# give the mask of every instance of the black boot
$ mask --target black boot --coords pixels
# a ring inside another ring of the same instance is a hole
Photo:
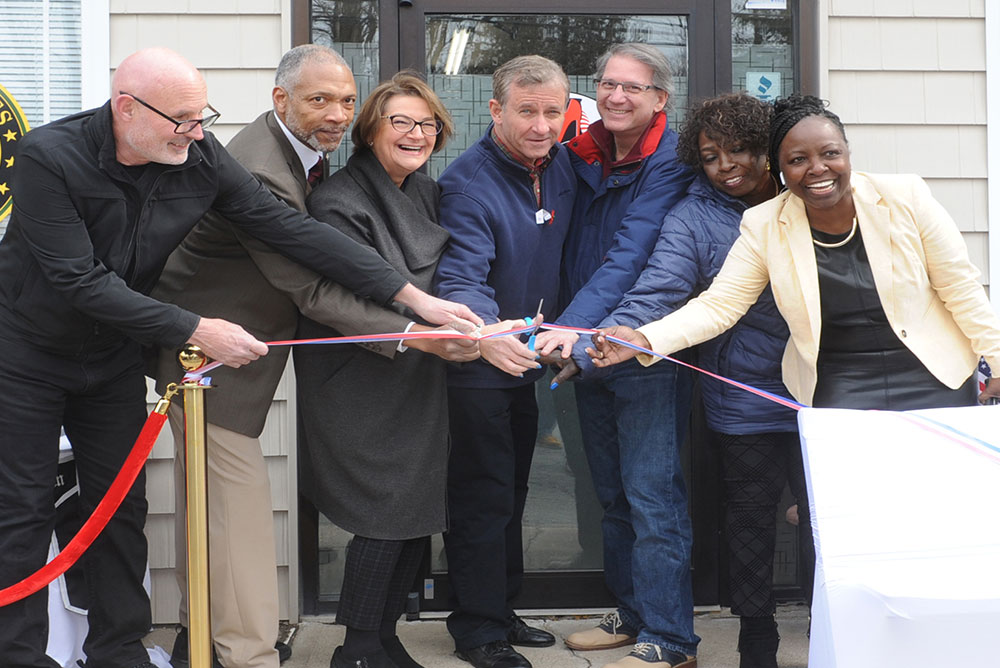
[[[740,658],[739,668],[777,668],[776,656],[779,640],[777,625],[773,616],[769,617],[741,617],[738,647]]]
[[[170,663],[175,668],[188,668],[190,664],[189,659],[189,633],[187,627],[179,626],[177,634],[171,653]],[[223,668],[217,657],[216,652],[213,645],[212,652],[212,668]]]

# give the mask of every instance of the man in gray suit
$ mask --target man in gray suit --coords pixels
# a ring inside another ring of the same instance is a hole
[[[218,662],[227,668],[277,668],[280,658],[275,646],[279,609],[270,486],[258,437],[287,359],[288,348],[278,346],[256,363],[239,369],[220,368],[211,373],[216,388],[206,394],[208,451],[209,539],[210,561],[212,638]],[[355,294],[292,262],[210,212],[169,258],[154,296],[209,316],[224,318],[240,324],[261,341],[292,339],[299,312],[348,334],[358,333],[343,314],[364,306]],[[304,45],[291,50],[280,60],[272,93],[273,107],[237,134],[227,146],[228,151],[282,201],[302,212],[325,153],[336,149],[353,119],[356,99],[355,81],[347,64],[336,51],[316,45]],[[176,460],[177,571],[182,593],[180,619],[183,629],[174,647],[172,662],[176,668],[187,666],[183,446]],[[158,390],[180,377],[175,351],[163,350],[159,359]],[[404,315],[383,311],[380,332],[403,331],[411,320]],[[178,412],[170,415],[176,443],[183,443],[183,425]],[[389,357],[396,353],[396,342],[369,345],[374,350]]]

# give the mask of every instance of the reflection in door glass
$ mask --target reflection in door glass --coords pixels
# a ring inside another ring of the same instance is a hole
[[[364,100],[380,80],[379,63],[379,41],[378,0],[311,0],[311,42],[333,48],[345,58],[355,77],[359,102]],[[325,516],[319,515],[318,544],[319,579],[317,596],[320,601],[334,601],[339,599],[347,547],[352,535],[331,523]],[[345,165],[353,146],[348,132],[337,151],[329,154],[330,171],[335,171]]]
[[[523,519],[524,565],[527,572],[539,572],[600,570],[603,566],[601,523],[603,512],[595,493],[582,441],[576,407],[573,383],[565,383],[553,392],[550,387],[554,374],[550,371],[535,383],[539,412],[538,434],[530,472],[528,496]],[[442,536],[432,536],[431,570],[437,574],[448,570]]]
[[[311,0],[311,30],[312,42],[333,48],[345,58],[355,77],[359,104],[380,81],[379,62],[379,41],[378,0]],[[344,138],[340,147],[328,157],[332,172],[345,165],[352,148],[349,132]]]
[[[594,96],[593,76],[596,59],[612,44],[622,42],[642,42],[660,47],[672,63],[676,92],[670,103],[674,110],[669,113],[671,125],[676,127],[687,104],[688,90],[688,41],[687,16],[529,15],[463,15],[433,15],[426,20],[426,59],[429,82],[445,103],[455,120],[457,132],[445,149],[433,157],[429,166],[430,174],[436,178],[447,164],[481,136],[490,122],[488,102],[492,95],[492,73],[500,65],[518,55],[539,54],[560,63],[570,78],[571,92],[590,97]]]
[[[747,9],[744,0],[732,0],[732,80],[734,92],[745,91],[752,95],[768,101],[790,94],[798,87],[795,75],[794,24],[792,9],[773,10]]]

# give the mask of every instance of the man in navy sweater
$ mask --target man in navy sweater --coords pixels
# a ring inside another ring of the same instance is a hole
[[[440,260],[436,278],[438,295],[465,304],[494,329],[510,328],[509,320],[535,313],[541,298],[549,305],[556,304],[559,282],[559,262],[575,195],[576,181],[566,150],[557,141],[568,101],[569,81],[558,64],[539,56],[522,56],[505,63],[493,74],[492,124],[483,137],[450,165],[442,175],[441,224],[452,233],[450,245]],[[508,336],[480,342],[482,359],[449,369],[449,405],[452,441],[449,465],[448,495],[450,526],[445,538],[454,611],[447,620],[459,657],[479,668],[530,668],[530,662],[510,645],[547,646],[555,643],[552,634],[526,626],[514,613],[510,602],[520,589],[523,572],[521,525],[538,418],[533,384],[543,373],[535,352],[515,336]]]

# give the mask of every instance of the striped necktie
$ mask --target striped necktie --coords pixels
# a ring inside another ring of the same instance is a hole
[[[321,157],[312,168],[308,171],[307,181],[310,186],[313,187],[320,181],[321,181],[324,175],[324,165],[323,160]]]

